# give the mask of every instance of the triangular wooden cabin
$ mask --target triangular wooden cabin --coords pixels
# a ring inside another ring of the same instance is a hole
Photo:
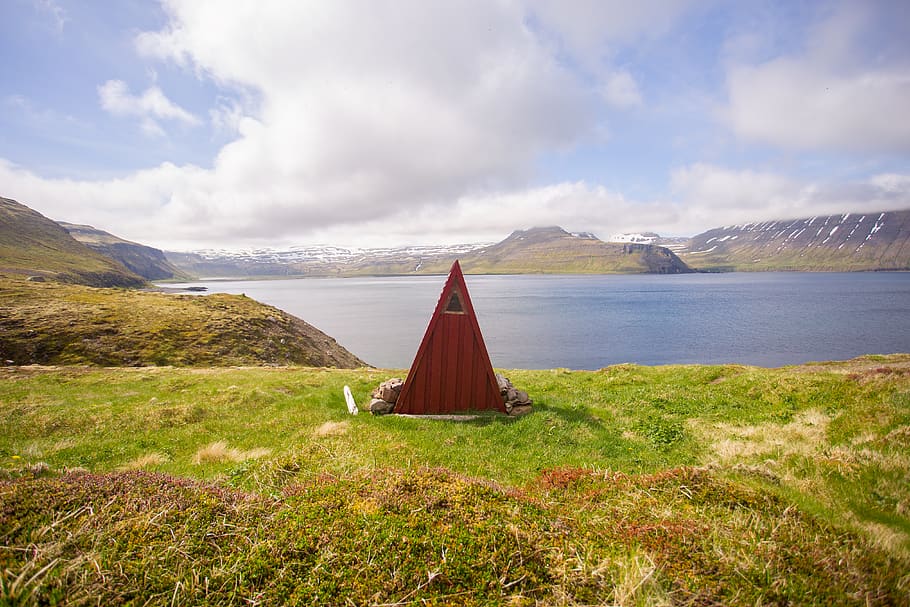
[[[453,264],[432,317],[403,386],[395,407],[395,413],[432,415],[468,411],[493,410],[506,411],[458,261]]]

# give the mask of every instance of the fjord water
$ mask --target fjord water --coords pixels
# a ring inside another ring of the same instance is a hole
[[[493,365],[504,368],[549,368],[594,369],[625,362],[650,365],[682,363],[735,363],[768,366],[847,358],[870,353],[910,352],[910,273],[869,273],[731,273],[723,274],[570,276],[566,275],[470,276],[465,277]],[[412,361],[446,278],[442,276],[230,281],[208,281],[169,286],[206,286],[210,292],[241,293],[294,314],[321,329],[372,366],[406,369]]]

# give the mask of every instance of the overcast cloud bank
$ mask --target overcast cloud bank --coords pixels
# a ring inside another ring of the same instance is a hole
[[[425,2],[395,2],[393,11],[379,3],[167,1],[167,26],[135,35],[135,51],[150,65],[176,65],[198,79],[214,82],[223,93],[204,113],[185,108],[155,82],[144,88],[113,77],[97,83],[98,103],[105,111],[156,140],[166,140],[171,129],[215,132],[227,137],[208,166],[164,164],[105,180],[48,178],[10,160],[0,160],[1,195],[14,197],[55,219],[89,223],[131,239],[171,249],[322,242],[350,246],[490,241],[531,225],[554,225],[601,234],[651,229],[667,235],[689,235],[717,225],[842,212],[910,208],[910,120],[910,19],[894,24],[907,11],[898,3],[836,3],[812,15],[798,46],[778,48],[750,33],[729,32],[714,58],[720,74],[717,90],[702,91],[705,118],[723,146],[757,146],[765,155],[757,166],[729,165],[710,155],[655,167],[661,194],[637,200],[591,176],[540,183],[541,157],[571,153],[583,146],[623,146],[612,134],[666,104],[667,93],[638,59],[679,33],[684,21],[711,8],[695,2]],[[787,157],[808,152],[838,158],[838,170],[821,176],[786,170]],[[688,138],[683,132],[667,134],[667,147]]]

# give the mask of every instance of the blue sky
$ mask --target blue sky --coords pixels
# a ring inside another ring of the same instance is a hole
[[[0,5],[0,192],[55,219],[91,224],[123,237],[168,249],[229,248],[319,243],[362,246],[499,240],[515,229],[552,224],[600,235],[647,230],[686,236],[723,224],[830,213],[910,208],[910,2],[850,2],[642,0],[632,3],[614,0],[315,2],[186,0],[144,1],[7,0]]]

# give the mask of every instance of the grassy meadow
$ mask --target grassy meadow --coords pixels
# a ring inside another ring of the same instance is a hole
[[[739,366],[616,366],[593,372],[558,370],[504,372],[536,401],[533,413],[516,419],[493,415],[462,422],[347,413],[341,389],[348,384],[362,405],[379,382],[404,372],[374,369],[13,367],[0,369],[0,533],[0,604],[106,604],[601,605],[908,605],[910,594],[910,354],[774,369]]]

